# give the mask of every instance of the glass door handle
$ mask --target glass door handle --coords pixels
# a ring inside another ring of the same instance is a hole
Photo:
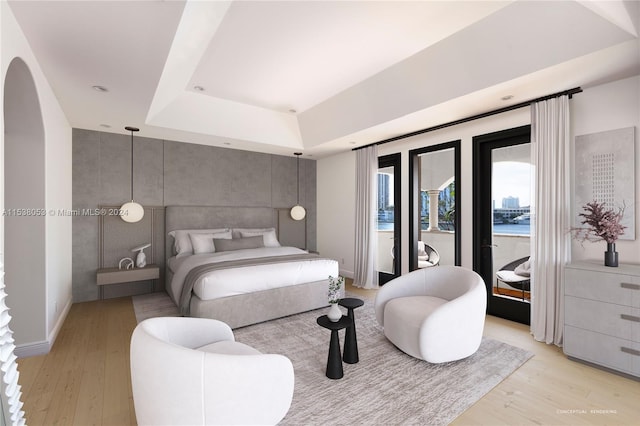
[[[484,244],[486,245],[481,245],[481,248],[489,248],[498,247],[498,245],[496,244]]]

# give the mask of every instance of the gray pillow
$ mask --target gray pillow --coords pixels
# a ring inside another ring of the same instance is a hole
[[[244,238],[232,239],[214,239],[214,244],[217,252],[226,251],[231,251],[236,250],[258,248],[264,247],[264,239],[262,235],[258,236]]]

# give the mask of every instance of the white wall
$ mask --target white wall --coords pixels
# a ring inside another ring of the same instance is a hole
[[[635,221],[636,241],[618,240],[616,244],[616,249],[619,254],[619,262],[628,263],[640,263],[640,198],[640,133],[640,76],[633,77],[587,89],[582,94],[576,95],[572,104],[572,136],[576,136],[635,126],[635,208],[636,216]],[[606,242],[591,243],[587,242],[581,245],[577,240],[572,243],[572,260],[592,260],[603,262]],[[576,211],[576,206],[572,203],[574,211]]]
[[[355,221],[355,163],[356,157],[354,152],[349,152],[326,158],[317,161],[317,246],[319,253],[323,256],[338,260],[340,267],[340,274],[352,278],[354,273]]]
[[[409,232],[408,223],[408,174],[409,150],[461,139],[461,183],[456,189],[461,194],[461,206],[456,206],[456,211],[461,213],[461,261],[463,266],[471,268],[473,260],[472,233],[472,140],[474,136],[530,124],[530,108],[521,109],[379,146],[379,156],[400,152],[402,157],[402,272],[407,273],[409,256],[408,239]],[[318,160],[318,248],[322,255],[340,260],[344,259],[345,270],[354,271],[354,261],[355,173],[355,153],[349,152]],[[571,102],[573,126],[572,138],[577,135],[636,125],[636,140],[640,131],[640,76],[586,89],[582,93],[575,95]],[[621,241],[616,245],[622,262],[640,262],[640,240],[631,242]],[[603,260],[603,246],[581,248],[579,244],[573,244],[573,258]],[[640,171],[636,171],[636,211],[640,211],[639,182]],[[636,142],[636,168],[640,167],[640,148]],[[339,212],[335,207],[339,203]]]
[[[71,128],[51,88],[33,54],[7,3],[3,0],[0,4],[0,91],[0,98],[4,100],[4,83],[8,67],[13,58],[20,57],[30,69],[38,94],[45,134],[45,209],[48,211],[60,209],[71,209]],[[31,355],[48,351],[53,342],[71,304],[71,218],[59,216],[54,213],[46,216],[45,246],[46,254],[46,301],[44,323],[35,323],[31,325],[40,337],[31,342],[18,342],[19,336],[15,336],[18,346],[17,354],[22,355]],[[4,157],[4,103],[0,103],[0,151]],[[10,249],[4,246],[4,221],[0,218],[0,259],[4,257],[5,249]],[[0,188],[4,188],[4,170],[3,161],[0,161]],[[4,208],[4,189],[0,194],[0,209]]]

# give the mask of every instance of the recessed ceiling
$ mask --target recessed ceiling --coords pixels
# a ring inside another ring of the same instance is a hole
[[[319,103],[438,42],[503,7],[510,2],[351,2],[294,1],[290,2],[236,2],[231,5],[193,75],[190,86],[198,84],[208,87],[207,95],[285,112],[292,108],[302,112]]]
[[[458,118],[578,86],[584,87],[640,73],[640,50],[638,38],[639,2],[421,1],[208,1],[9,1],[11,7],[72,127],[125,133],[124,125],[140,126],[142,136],[289,155],[298,150],[316,158]],[[93,86],[104,86],[108,92],[94,91]]]

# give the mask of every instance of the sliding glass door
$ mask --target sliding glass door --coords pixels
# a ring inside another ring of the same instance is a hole
[[[379,284],[381,285],[400,275],[401,240],[400,235],[400,195],[401,189],[400,154],[379,157],[378,182],[378,230],[377,235],[378,257],[377,261],[379,276]]]

